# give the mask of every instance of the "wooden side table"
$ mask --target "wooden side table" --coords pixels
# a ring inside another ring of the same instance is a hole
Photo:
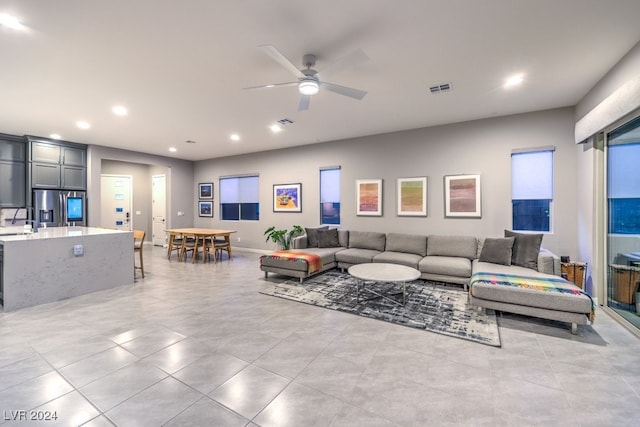
[[[561,262],[561,273],[566,276],[567,280],[568,280],[584,290],[584,286],[586,281],[586,277],[587,263],[581,262],[572,261],[568,262]]]

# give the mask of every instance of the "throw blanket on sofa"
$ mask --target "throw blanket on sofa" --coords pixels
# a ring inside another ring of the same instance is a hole
[[[304,252],[277,251],[267,256],[276,259],[280,260],[296,262],[306,262],[308,266],[308,275],[318,271],[322,268],[322,263],[320,257],[316,254]]]
[[[548,292],[553,292],[577,295],[585,295],[591,300],[591,311],[589,315],[589,319],[592,323],[595,319],[595,305],[591,296],[570,282],[560,277],[555,278],[547,278],[491,273],[478,272],[473,274],[470,280],[469,286],[471,289],[473,285],[478,283],[525,288]]]

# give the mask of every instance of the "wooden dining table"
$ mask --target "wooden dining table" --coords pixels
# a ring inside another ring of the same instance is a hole
[[[182,238],[194,237],[195,239],[194,254],[191,261],[194,262],[198,251],[198,246],[201,245],[204,249],[205,239],[208,238],[215,239],[216,237],[220,237],[224,238],[225,242],[228,246],[229,259],[231,259],[231,246],[230,235],[237,232],[235,230],[200,228],[178,228],[174,229],[168,229],[165,231],[169,234],[168,251],[168,257],[170,257],[174,239],[178,236],[182,236]],[[203,262],[206,260],[203,254]],[[214,254],[214,261],[215,259],[215,252]]]

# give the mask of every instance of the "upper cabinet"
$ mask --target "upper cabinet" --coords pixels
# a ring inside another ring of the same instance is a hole
[[[30,144],[30,172],[32,188],[49,188],[73,190],[86,190],[86,163],[87,150],[85,145],[28,137]]]
[[[0,134],[0,207],[21,207],[25,205],[26,185],[26,146],[24,138]]]

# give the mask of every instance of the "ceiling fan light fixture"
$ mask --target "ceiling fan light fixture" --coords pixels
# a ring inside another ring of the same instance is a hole
[[[301,95],[305,95],[309,96],[317,94],[319,91],[319,86],[318,82],[314,79],[303,79],[298,86],[299,92]]]

